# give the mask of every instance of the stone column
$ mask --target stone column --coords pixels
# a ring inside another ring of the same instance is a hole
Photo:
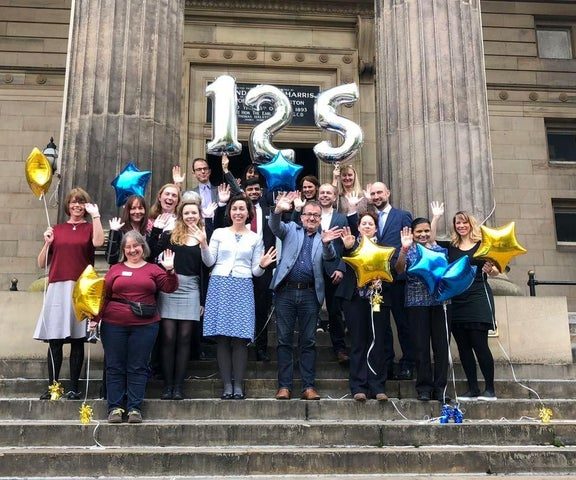
[[[179,162],[180,107],[182,86],[183,31],[184,9],[183,0],[73,0],[74,10],[68,87],[62,165],[63,183],[60,195],[64,195],[75,185],[84,187],[93,197],[106,217],[117,214],[114,191],[110,183],[121,169],[130,161],[134,161],[140,170],[152,170],[152,176],[146,193],[153,195],[161,185],[171,180],[171,167]]]
[[[460,209],[470,210],[482,221],[493,209],[493,184],[481,18],[479,0],[375,0],[377,41],[377,94],[379,111],[380,157],[382,164],[382,177],[391,188],[393,205],[412,211],[415,216],[429,216],[429,202],[434,200],[443,201],[446,206],[445,224],[449,227],[452,215]]]

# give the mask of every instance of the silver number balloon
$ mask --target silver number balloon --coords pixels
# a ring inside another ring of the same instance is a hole
[[[348,104],[356,102],[359,97],[358,87],[355,83],[351,83],[338,86],[323,92],[317,98],[314,106],[315,122],[318,127],[334,132],[344,138],[343,143],[337,147],[332,146],[329,141],[323,141],[317,144],[313,149],[317,158],[329,164],[338,164],[354,157],[363,144],[363,133],[361,127],[356,123],[337,114],[336,108],[343,104]]]
[[[240,153],[242,149],[242,145],[237,139],[237,103],[236,82],[234,78],[228,75],[223,75],[218,77],[215,81],[206,87],[206,96],[212,100],[212,116],[213,134],[212,139],[207,145],[207,153],[214,155],[236,155]]]
[[[271,85],[259,85],[249,90],[244,101],[247,106],[259,111],[264,103],[271,104],[274,108],[274,113],[271,117],[254,127],[251,133],[249,145],[253,163],[263,163],[269,161],[280,152],[288,160],[294,162],[295,152],[291,149],[278,150],[273,146],[272,141],[274,135],[285,126],[289,124],[293,115],[293,108],[287,96],[279,89]]]

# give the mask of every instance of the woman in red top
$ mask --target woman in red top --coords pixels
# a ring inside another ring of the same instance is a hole
[[[161,263],[165,270],[156,264],[145,262],[150,255],[150,250],[144,238],[139,232],[133,230],[126,233],[122,239],[120,263],[112,266],[105,277],[106,295],[106,303],[102,313],[101,335],[106,359],[106,379],[109,417],[109,423],[120,423],[126,406],[129,424],[142,422],[141,409],[146,387],[148,361],[159,330],[160,315],[157,310],[151,317],[147,318],[134,314],[128,302],[137,302],[149,305],[155,305],[158,292],[172,293],[178,288],[178,279],[174,272],[174,253],[166,249]]]
[[[104,235],[97,205],[91,203],[90,195],[80,188],[73,188],[66,198],[64,208],[69,218],[66,222],[48,228],[44,233],[44,244],[38,256],[37,262],[40,269],[49,266],[48,285],[42,311],[33,338],[49,342],[48,359],[49,384],[58,381],[63,357],[63,343],[71,343],[70,364],[70,391],[65,395],[69,399],[80,399],[78,383],[84,359],[84,345],[86,334],[86,321],[77,322],[73,309],[72,294],[76,282],[86,266],[94,264],[95,248],[104,244]],[[51,393],[47,390],[39,399],[49,399]],[[86,221],[88,215],[92,216],[92,224]]]

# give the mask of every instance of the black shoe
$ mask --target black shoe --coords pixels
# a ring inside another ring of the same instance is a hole
[[[51,392],[48,390],[47,390],[38,398],[41,400],[50,400],[51,396]]]
[[[412,380],[413,378],[413,371],[411,368],[407,367],[399,370],[398,373],[395,374],[393,378],[396,380]]]
[[[420,401],[430,401],[431,399],[431,397],[430,392],[419,392],[417,396],[417,399]]]
[[[183,400],[185,399],[185,395],[184,394],[181,386],[175,386],[173,390],[173,394],[172,399],[175,400]]]
[[[171,386],[167,386],[169,387],[164,387],[160,398],[163,400],[171,400],[174,398],[173,395],[173,387]]]
[[[266,362],[270,362],[271,358],[267,351],[264,349],[258,349],[256,353],[256,359],[257,361]]]
[[[433,397],[434,399],[443,403],[450,403],[451,401],[451,397],[441,389],[442,390],[435,390],[434,393]]]
[[[81,392],[76,392],[72,390],[65,394],[65,398],[69,400],[80,400],[81,398]]]
[[[483,401],[493,401],[497,400],[496,393],[492,390],[488,390],[487,388],[482,394],[478,396],[478,400]]]
[[[477,401],[480,394],[479,390],[469,390],[463,394],[458,396],[458,400],[465,401]]]
[[[241,393],[234,393],[233,395],[233,399],[236,400],[244,400],[246,398],[244,393],[243,392]]]
[[[230,400],[234,399],[234,395],[235,394],[231,393],[224,392],[221,396],[220,398],[223,400]]]

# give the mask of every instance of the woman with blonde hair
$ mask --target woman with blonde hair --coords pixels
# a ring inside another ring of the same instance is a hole
[[[336,187],[338,196],[337,207],[337,211],[346,214],[348,214],[350,207],[348,200],[349,196],[357,197],[361,198],[356,207],[359,215],[361,215],[367,210],[368,202],[367,198],[365,198],[361,183],[357,172],[352,165],[336,165],[333,171],[333,180],[332,184]]]
[[[494,385],[494,361],[488,343],[488,331],[493,328],[494,312],[494,304],[492,292],[487,280],[487,276],[495,276],[499,273],[496,267],[490,262],[474,258],[474,254],[478,250],[481,239],[481,232],[478,222],[474,216],[464,211],[458,211],[453,218],[453,230],[451,234],[451,242],[448,252],[449,261],[453,262],[464,256],[468,256],[472,265],[477,265],[476,276],[471,286],[463,293],[452,298],[450,308],[452,324],[452,332],[457,344],[462,365],[468,381],[468,392],[458,396],[460,400],[496,400]],[[476,359],[484,377],[485,383],[485,391],[481,393],[478,385]]]
[[[159,310],[161,318],[162,339],[161,348],[161,361],[164,380],[164,387],[161,398],[165,400],[181,400],[185,397],[183,387],[194,329],[198,328],[204,300],[205,273],[201,256],[200,243],[197,233],[198,229],[205,231],[199,204],[195,199],[181,201],[177,211],[174,229],[170,232],[164,232],[157,240],[153,238],[150,242],[153,256],[167,249],[175,253],[174,267],[179,281],[178,289],[171,293],[159,293]]]

